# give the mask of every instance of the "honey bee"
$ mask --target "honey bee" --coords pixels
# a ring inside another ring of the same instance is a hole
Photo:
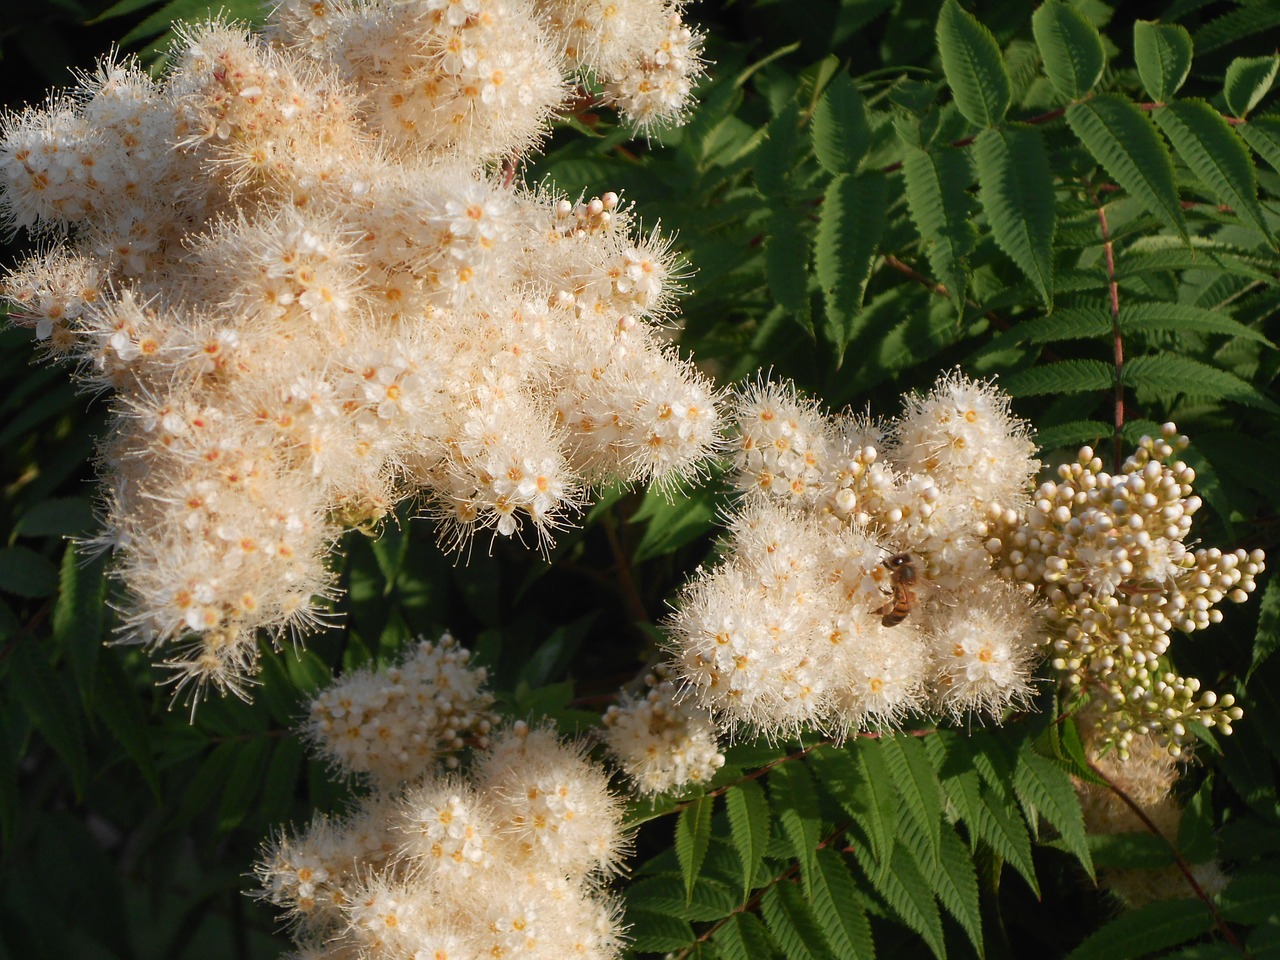
[[[884,566],[889,570],[892,593],[892,600],[874,612],[882,616],[882,626],[891,627],[900,624],[918,603],[916,589],[919,579],[914,559],[909,553],[901,552],[888,557],[884,562]]]

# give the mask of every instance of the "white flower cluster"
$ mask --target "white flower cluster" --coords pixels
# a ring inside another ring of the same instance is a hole
[[[383,669],[370,665],[348,674],[326,687],[312,702],[303,734],[339,772],[367,776],[372,783],[392,784],[409,780],[441,758],[447,767],[457,767],[457,759],[450,754],[469,745],[482,749],[487,747],[489,734],[498,717],[490,710],[494,698],[485,691],[486,669],[469,665],[470,653],[447,632],[436,642],[422,640],[407,650],[399,663]]]
[[[300,956],[315,960],[478,960],[501,956],[526,960],[610,960],[622,954],[621,905],[604,891],[603,881],[618,870],[624,848],[619,803],[608,790],[606,774],[550,732],[518,725],[496,736],[493,748],[479,756],[469,778],[430,775],[400,791],[375,794],[340,820],[320,816],[299,834],[280,837],[266,848],[255,870],[261,885],[258,895],[282,909],[292,925]]]
[[[692,88],[702,73],[702,36],[683,22],[684,0],[418,0],[396,3],[390,16],[377,5],[350,0],[285,0],[272,16],[272,40],[340,65],[342,80],[366,92],[371,107],[385,128],[403,130],[407,141],[465,142],[467,151],[504,159],[537,141],[543,120],[566,96],[566,73],[597,84],[601,103],[614,107],[640,131],[682,121],[690,105]],[[421,29],[424,20],[434,24],[430,33]],[[409,46],[399,37],[402,33],[414,38]]]
[[[5,118],[0,127],[0,210],[9,225],[61,238],[9,272],[4,288],[14,323],[31,328],[49,356],[73,360],[89,389],[113,393],[114,425],[102,452],[106,530],[99,542],[118,551],[116,571],[128,587],[125,638],[167,649],[178,685],[237,687],[256,667],[258,627],[277,636],[311,626],[334,589],[326,558],[344,528],[375,526],[397,502],[413,496],[440,520],[445,542],[462,548],[478,529],[548,543],[599,481],[670,482],[697,472],[717,440],[717,394],[652,323],[673,313],[673,257],[657,234],[641,237],[614,193],[578,204],[511,185],[485,165],[517,154],[538,137],[566,91],[565,38],[533,0],[430,0],[320,3],[280,6],[267,28],[271,42],[216,20],[189,28],[160,82],[132,63],[106,62],[74,92]]]
[[[560,35],[566,38],[565,54],[589,77],[602,84],[606,101],[643,129],[649,129],[682,117],[690,102],[692,87],[702,72],[701,49],[702,37],[684,24],[681,14],[683,0],[538,0],[538,5]]]
[[[642,697],[623,692],[618,704],[610,706],[603,716],[605,743],[640,793],[655,794],[678,789],[692,783],[706,783],[723,766],[725,759],[718,746],[716,725],[706,709],[677,696],[678,686],[669,678],[667,665],[659,665],[643,679],[647,689]]]
[[[829,417],[787,385],[760,383],[740,394],[737,411],[738,484],[745,497],[731,520],[724,561],[689,584],[672,625],[676,670],[696,701],[712,710],[724,724],[780,736],[815,726],[842,736],[869,724],[898,722],[910,711],[928,707],[956,716],[979,710],[998,718],[1006,707],[1027,697],[1041,633],[1035,601],[997,576],[980,536],[979,520],[990,507],[1021,511],[1038,465],[1026,426],[1010,415],[1008,400],[991,385],[955,375],[942,378],[928,396],[908,399],[902,416],[888,423]]]
[[[1245,602],[1265,564],[1262,551],[1191,549],[1184,543],[1202,500],[1193,494],[1194,469],[1175,457],[1189,442],[1167,423],[1160,438],[1144,437],[1117,474],[1108,473],[1089,447],[1081,449],[1077,462],[1058,467],[1059,480],[1046,482],[1035,492],[1033,508],[1021,515],[993,508],[986,519],[987,546],[1002,575],[1033,590],[1048,601],[1054,665],[1094,703],[1104,737],[1124,757],[1133,738],[1151,735],[1176,758],[1193,721],[1231,733],[1231,722],[1243,715],[1230,694],[1219,698],[1211,691],[1201,691],[1200,681],[1171,672],[1166,659],[1172,629],[1191,634],[1223,619],[1218,604]]]

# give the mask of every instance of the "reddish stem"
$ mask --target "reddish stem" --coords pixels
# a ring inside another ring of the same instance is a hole
[[[1125,400],[1123,382],[1124,360],[1123,343],[1119,320],[1119,296],[1115,265],[1114,251],[1104,204],[1100,200],[1095,192],[1089,191],[1096,208],[1103,245],[1108,283],[1110,313],[1112,325],[1114,373],[1114,410],[1113,469],[1118,472],[1122,463],[1122,432],[1125,421]]]
[[[1150,112],[1158,108],[1166,106],[1166,103],[1153,102],[1136,104],[1141,111]],[[1246,122],[1244,119],[1222,114],[1222,118],[1227,123],[1232,126],[1240,125]]]
[[[1029,125],[1037,125],[1050,122],[1063,116],[1066,111],[1066,107],[1060,107],[1032,117],[1026,118],[1018,122]],[[977,135],[973,135],[948,142],[949,146],[958,148],[970,145],[977,139]],[[903,165],[901,161],[880,168],[880,173],[890,173],[901,169]]]
[[[909,265],[890,254],[886,254],[883,258],[886,265],[899,272],[928,289],[934,294],[951,299],[952,295],[946,286],[921,274]],[[985,311],[982,315],[996,328],[1003,331],[1010,329],[1009,322],[992,311]],[[980,304],[966,298],[965,304],[981,310]]]
[[[623,548],[618,536],[615,519],[611,509],[603,514],[601,525],[605,532],[616,566],[617,575],[622,594],[634,621],[643,623],[650,622],[652,618],[649,615],[639,591],[628,558],[628,554]]]

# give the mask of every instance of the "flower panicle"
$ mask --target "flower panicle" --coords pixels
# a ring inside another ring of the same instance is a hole
[[[722,394],[673,347],[662,328],[675,316],[682,269],[666,237],[640,231],[615,192],[572,203],[547,190],[528,189],[499,172],[542,140],[579,70],[608,71],[668,42],[678,6],[638,0],[617,5],[628,27],[583,26],[583,17],[610,18],[607,7],[582,6],[569,23],[536,0],[322,0],[278,5],[262,33],[215,17],[180,30],[166,75],[152,79],[132,58],[108,57],[77,88],[0,119],[0,220],[43,241],[2,280],[12,323],[31,331],[43,356],[68,363],[87,391],[109,395],[114,419],[101,453],[103,531],[94,541],[111,550],[125,593],[122,637],[157,649],[181,691],[196,700],[211,689],[245,691],[258,663],[258,637],[297,637],[329,618],[336,585],[327,561],[344,530],[375,531],[402,504],[435,519],[444,546],[465,551],[479,532],[547,550],[602,485],[615,481],[672,487],[703,474],[720,444]],[[582,30],[600,35],[589,66],[580,58]],[[661,73],[676,70],[673,48],[653,55]]]
[[[1091,704],[1104,741],[1124,757],[1134,736],[1151,736],[1175,757],[1183,753],[1196,723],[1227,733],[1242,713],[1229,694],[1221,698],[1173,670],[1167,657],[1172,630],[1190,634],[1222,620],[1221,603],[1247,600],[1265,563],[1262,551],[1193,549],[1185,544],[1201,500],[1193,493],[1194,471],[1176,456],[1189,442],[1169,423],[1160,438],[1145,437],[1114,476],[1087,447],[1051,481],[1034,486],[1039,465],[1028,425],[1011,414],[1009,399],[993,384],[950,372],[926,394],[906,398],[902,415],[888,422],[831,416],[789,384],[760,380],[740,390],[734,404],[736,484],[740,494],[721,563],[692,578],[670,623],[675,672],[684,692],[717,717],[722,727],[782,736],[813,728],[842,736],[869,726],[894,725],[913,712],[999,719],[1031,698],[1034,668],[1047,656],[1078,697]]]

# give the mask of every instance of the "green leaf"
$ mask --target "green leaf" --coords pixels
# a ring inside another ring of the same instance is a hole
[[[305,747],[297,737],[281,737],[273,752],[264,779],[261,806],[261,818],[269,823],[277,823],[288,819],[292,811],[292,801],[305,760]]]
[[[29,548],[17,546],[0,549],[0,591],[24,597],[37,598],[49,596],[56,591],[58,583],[58,571],[50,561]]]
[[[1195,46],[1202,53],[1229,46],[1240,40],[1267,33],[1280,26],[1280,7],[1270,0],[1244,0],[1244,5],[1226,13],[1202,25],[1195,33]]]
[[[15,535],[33,537],[71,537],[84,534],[94,529],[95,523],[92,504],[85,498],[56,498],[39,502],[21,515],[13,527]]]
[[[301,694],[311,695],[320,687],[332,682],[333,674],[328,664],[313,651],[297,646],[284,649],[280,654],[292,682]]]
[[[942,831],[940,869],[933,874],[935,891],[941,903],[961,925],[979,955],[983,953],[982,925],[978,881],[972,860],[955,830],[949,826]]]
[[[1099,929],[1068,955],[1066,960],[1112,960],[1116,958],[1146,956],[1184,942],[1213,928],[1214,921],[1206,905],[1198,898],[1161,900],[1122,914]]]
[[[790,209],[780,209],[773,212],[770,218],[764,248],[766,277],[770,293],[812,337],[814,332],[808,286],[810,241],[808,235],[801,227],[798,214]]]
[[[998,795],[1012,803],[1014,796],[1011,788],[1016,761],[1018,736],[1016,742],[1010,742],[1010,738],[1006,731],[998,730],[970,733],[970,741],[976,746],[973,755],[973,766],[982,778],[986,786]]]
[[[849,960],[872,959],[875,955],[871,928],[857,892],[854,881],[842,857],[829,847],[818,850],[812,893],[813,911],[818,924],[835,955]]]
[[[769,838],[770,822],[770,812],[763,788],[754,780],[745,780],[727,790],[724,796],[732,841],[742,865],[743,873],[743,898],[748,895],[763,858]]]
[[[938,47],[945,75],[959,111],[974,124],[983,127],[993,127],[1003,120],[1011,101],[1011,85],[999,47],[991,32],[954,0],[946,0],[940,12],[936,29]]]
[[[1125,363],[1122,379],[1125,385],[1146,388],[1165,394],[1185,394],[1201,398],[1226,399],[1275,413],[1280,412],[1280,407],[1250,384],[1233,374],[1189,357],[1171,353],[1139,357]]]
[[[972,250],[976,239],[976,231],[971,221],[973,203],[967,189],[974,180],[967,153],[956,148],[942,147],[929,151],[909,146],[904,149],[903,170],[907,204],[912,220],[920,234],[935,277],[944,284],[958,311],[963,312],[967,284],[965,259]]]
[[[1188,235],[1175,180],[1173,164],[1165,144],[1148,116],[1134,104],[1116,95],[1104,94],[1084,102],[1071,105],[1066,112],[1067,122],[1093,156],[1114,179],[1148,211],[1185,239]]]
[[[1072,777],[1084,782],[1105,785],[1105,781],[1091,767],[1085,744],[1082,738],[1074,714],[1050,725],[1046,732],[1050,740],[1054,755]],[[1057,706],[1054,713],[1062,714],[1062,706]]]
[[[632,795],[628,797],[623,817],[623,825],[627,830],[631,830],[645,823],[671,813],[681,804],[680,800],[669,794],[661,794],[654,796]]]
[[[973,145],[979,184],[979,195],[997,244],[1015,263],[1035,286],[1047,306],[1052,306],[1053,274],[1052,244],[1055,230],[1054,185],[1041,133],[1033,128],[1012,126],[1005,128],[983,130]]]
[[[8,694],[19,702],[35,727],[66,765],[72,777],[77,797],[82,793],[87,773],[88,761],[80,721],[81,711],[59,674],[54,671],[41,644],[30,636],[18,635],[9,645],[10,661],[7,682]]]
[[[124,48],[136,42],[169,32],[176,21],[195,21],[203,16],[207,17],[212,6],[209,0],[170,0],[131,29],[118,43]],[[262,11],[258,4],[249,0],[228,0],[217,7],[228,20],[249,23],[261,17]]]
[[[835,76],[818,102],[813,113],[811,135],[815,156],[824,169],[834,175],[851,174],[855,172],[869,145],[871,136],[864,100],[849,75],[842,71]]]
[[[159,4],[162,0],[119,0],[104,11],[91,19],[85,21],[85,25],[94,25],[105,20],[133,13]]]
[[[1005,348],[1015,343],[1043,344],[1070,340],[1100,337],[1111,332],[1112,326],[1108,304],[1104,301],[1098,301],[1092,305],[1067,308],[1022,322],[991,341],[991,351]]]
[[[1176,24],[1154,23],[1140,20],[1134,23],[1134,54],[1140,78],[1148,93],[1155,102],[1164,103],[1172,99],[1185,81],[1191,67],[1193,52],[1192,38],[1185,28]]]
[[[800,889],[793,884],[779,883],[770,887],[762,898],[761,909],[769,930],[788,960],[823,960],[830,955],[821,934],[818,924]]]
[[[1241,140],[1217,111],[1203,100],[1185,99],[1157,108],[1153,113],[1157,122],[1179,155],[1191,170],[1222,203],[1232,208],[1240,218],[1258,230],[1274,245],[1274,241],[1258,201],[1256,174],[1250,154]]]
[[[1096,360],[1059,361],[1030,368],[1002,378],[1002,386],[1014,397],[1103,391],[1112,387],[1114,380],[1114,368],[1105,362]]]
[[[248,814],[262,787],[273,745],[272,740],[266,736],[256,736],[240,744],[222,785],[222,791],[217,810],[217,824],[219,831],[229,831],[240,825]]]
[[[629,908],[627,912],[627,919],[631,925],[632,948],[639,952],[665,953],[678,951],[696,941],[696,936],[688,922],[666,913],[659,913]]]
[[[862,812],[862,817],[855,817],[868,833],[877,860],[878,872],[886,871],[891,857],[897,800],[892,783],[892,776],[885,758],[882,739],[859,742],[854,751],[860,766],[860,781],[865,790],[859,808]]]
[[[686,897],[681,878],[667,874],[645,878],[626,889],[631,908],[666,913],[689,921],[714,921],[733,913],[740,904],[731,886],[705,875],[697,878],[691,899]]]
[[[1208,863],[1216,857],[1217,847],[1214,837],[1214,816],[1211,797],[1213,777],[1209,776],[1202,783],[1199,788],[1184,808],[1178,827],[1176,846],[1185,859],[1192,864]]]
[[[1105,54],[1097,29],[1076,9],[1058,0],[1049,0],[1036,10],[1032,18],[1033,33],[1041,54],[1045,71],[1054,87],[1064,96],[1071,99],[1079,99],[1092,90],[1101,77],[1105,62]]]
[[[1236,117],[1243,119],[1270,92],[1280,66],[1280,55],[1273,55],[1253,58],[1235,58],[1227,69],[1224,84],[1224,95],[1229,108]]]
[[[598,615],[598,611],[589,610],[586,614],[569,623],[556,627],[529,658],[520,671],[520,682],[532,688],[538,688],[553,683],[555,679],[564,675],[575,655],[587,637]]]
[[[711,939],[724,960],[767,960],[775,955],[767,933],[761,923],[752,913],[737,913],[728,918],[726,922],[716,930]]]
[[[1035,438],[1038,448],[1042,451],[1049,451],[1065,447],[1075,447],[1087,442],[1092,443],[1102,438],[1109,437],[1114,433],[1113,425],[1102,421],[1092,420],[1079,420],[1037,429],[1035,433]]]
[[[1253,644],[1252,660],[1246,678],[1246,684],[1254,673],[1275,651],[1280,644],[1280,577],[1271,575],[1261,599],[1258,618],[1258,625]]]
[[[717,491],[714,485],[708,484],[685,492],[677,501],[653,484],[646,492],[640,506],[629,520],[632,524],[647,521],[647,527],[635,548],[632,559],[635,564],[672,553],[707,533],[713,528],[717,511]]]
[[[799,109],[794,100],[787,103],[768,124],[766,136],[756,154],[755,179],[765,197],[776,197],[784,192],[796,163],[799,121]]]
[[[1248,145],[1269,165],[1280,173],[1280,117],[1274,114],[1256,118],[1247,123],[1237,125],[1237,132]]]
[[[410,538],[404,528],[394,522],[386,522],[377,538],[369,541],[369,545],[385,582],[382,596],[390,596],[395,588],[397,579],[404,566],[410,543]]]
[[[883,755],[898,792],[899,808],[902,814],[915,822],[927,841],[929,857],[921,866],[934,870],[938,865],[941,852],[941,795],[937,778],[924,747],[918,738],[905,734],[900,734],[890,738],[881,738]]]
[[[1255,924],[1263,923],[1280,916],[1280,902],[1275,894],[1280,887],[1280,866],[1273,860],[1265,865],[1247,869],[1233,876],[1228,886],[1219,896],[1220,912],[1225,920],[1236,923]]]
[[[83,700],[88,704],[96,673],[96,664],[103,642],[103,626],[107,589],[105,570],[106,557],[101,555],[86,560],[79,556],[75,543],[69,543],[63,555],[58,595],[51,619],[55,641],[65,653],[75,675]]]
[[[287,672],[281,657],[272,655],[263,655],[260,660],[262,668],[259,678],[261,683],[254,700],[260,699],[267,708],[272,720],[281,726],[291,726],[300,721],[305,711],[305,705]]]
[[[1116,271],[1120,282],[1149,273],[1159,273],[1212,267],[1233,275],[1247,277],[1273,285],[1277,282],[1257,264],[1257,255],[1207,237],[1193,236],[1190,246],[1178,245],[1175,238],[1157,235],[1139,239],[1126,248],[1117,258]],[[1269,264],[1269,258],[1263,262]]]
[[[879,752],[879,740],[863,740],[844,747],[822,746],[812,752],[808,759],[818,784],[838,802],[868,837],[871,849],[869,860],[877,873],[887,864],[892,834],[894,801],[890,775]]]
[[[988,844],[996,854],[1009,863],[1021,874],[1035,894],[1039,897],[1039,886],[1035,872],[1031,846],[1031,839],[1027,825],[1017,809],[993,795],[989,789],[982,787],[978,791],[978,805],[976,818],[968,822],[982,840]]]
[[[711,835],[711,817],[715,799],[707,797],[699,797],[689,803],[681,813],[677,821],[675,832],[675,850],[681,869],[687,897],[691,899],[694,885],[697,880],[710,843]]]
[[[1234,336],[1262,343],[1274,348],[1274,344],[1260,331],[1239,322],[1223,312],[1185,304],[1162,302],[1129,302],[1121,306],[1119,318],[1121,331],[1159,330],[1177,332],[1196,332]]]
[[[889,869],[873,880],[874,887],[893,911],[906,925],[920,934],[933,953],[942,960],[946,955],[943,930],[939,909],[932,892],[932,885],[923,874],[908,849],[895,844]]]
[[[855,176],[843,175],[832,181],[824,199],[816,237],[814,262],[816,275],[823,289],[829,335],[841,358],[852,335],[854,319],[860,310],[885,221],[887,205],[885,176],[876,172]]]
[[[1067,850],[1074,854],[1092,877],[1093,869],[1080,804],[1069,776],[1052,761],[1035,752],[1027,741],[1020,750],[1014,778],[1014,788],[1020,802],[1027,811],[1029,818],[1039,814],[1057,829]]]
[[[138,768],[157,800],[161,797],[161,788],[152,748],[146,716],[137,693],[132,689],[117,656],[109,652],[98,658],[98,675],[94,685],[93,709]]]
[[[1166,840],[1149,832],[1129,832],[1110,834],[1089,834],[1088,841],[1094,865],[1099,868],[1126,870],[1150,870],[1172,866],[1175,862],[1174,854]]]
[[[792,854],[800,865],[806,893],[811,893],[816,851],[821,838],[821,821],[812,777],[804,766],[794,762],[777,765],[768,773],[768,781],[772,810],[777,817],[789,842]]]

